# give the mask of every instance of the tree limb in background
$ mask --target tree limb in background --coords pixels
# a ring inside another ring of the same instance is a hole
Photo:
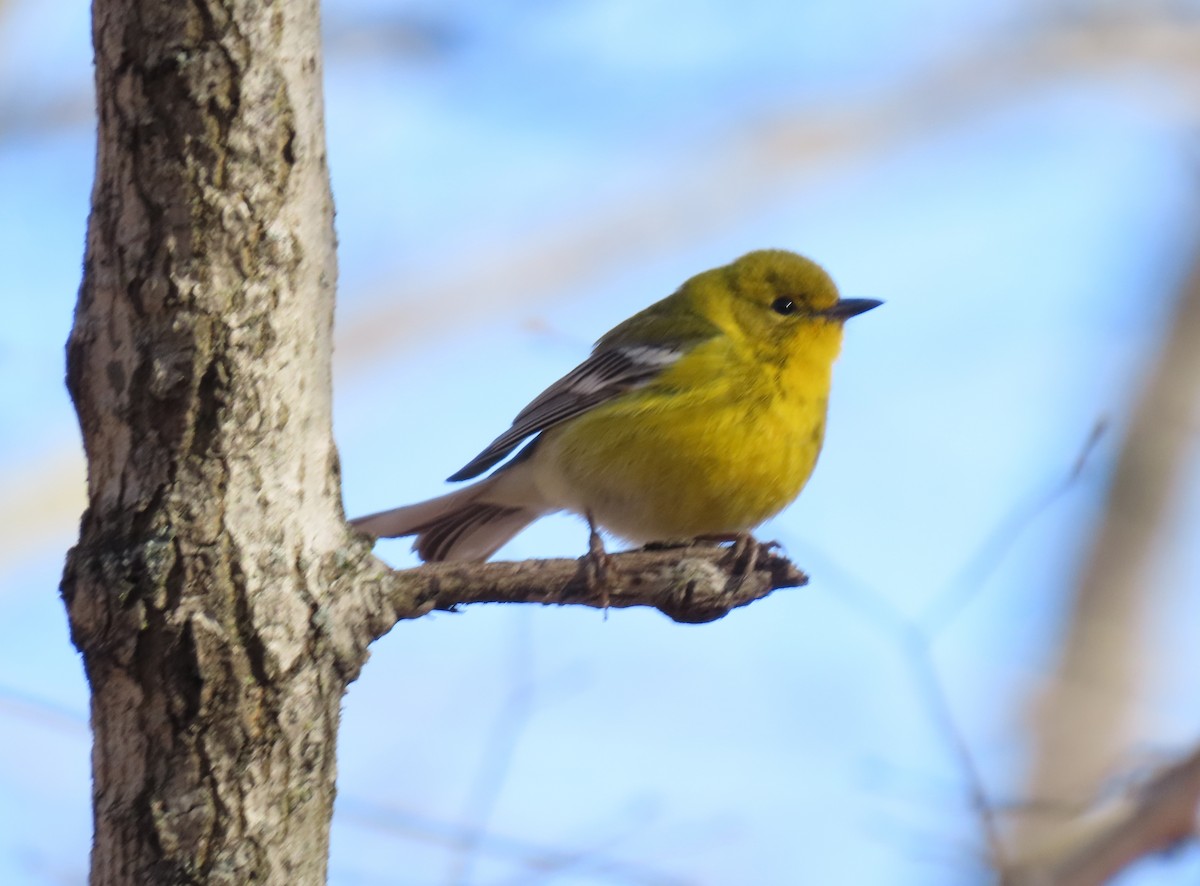
[[[1199,746],[1184,758],[1163,769],[1144,785],[1066,822],[1056,832],[1057,845],[1043,847],[1044,858],[1026,858],[1023,864],[1006,873],[1002,881],[1003,886],[1101,886],[1136,861],[1156,853],[1167,851],[1196,836],[1196,817],[1200,802],[1200,750]]]
[[[779,199],[781,183],[820,177],[863,158],[884,156],[1062,84],[1132,70],[1162,77],[1164,88],[1137,94],[1139,108],[1148,108],[1151,97],[1165,116],[1177,113],[1171,103],[1191,94],[1200,75],[1200,22],[1168,10],[1141,8],[1119,21],[1084,14],[1057,21],[1038,21],[995,40],[980,40],[939,56],[929,64],[872,92],[839,98],[825,106],[787,104],[747,120],[741,108],[714,128],[711,142],[649,175],[655,187],[636,189],[615,202],[556,220],[542,230],[519,230],[480,247],[469,266],[436,270],[436,280],[414,280],[409,267],[384,270],[381,285],[364,300],[362,313],[347,317],[339,329],[336,361],[340,379],[350,370],[364,371],[410,344],[463,328],[464,319],[444,310],[444,305],[472,299],[474,293],[487,290],[489,297],[469,319],[483,324],[518,307],[547,302],[585,281],[724,231]],[[399,292],[395,280],[406,281]]]
[[[1150,613],[1164,591],[1155,585],[1154,569],[1162,538],[1174,512],[1179,488],[1195,448],[1194,430],[1200,415],[1200,252],[1172,317],[1167,320],[1164,340],[1137,401],[1114,476],[1103,519],[1076,588],[1055,676],[1035,705],[1031,730],[1035,758],[1024,795],[1036,803],[1067,803],[1089,795],[1115,769],[1134,737],[1139,697],[1144,693],[1147,667],[1154,655],[1145,629]],[[1058,845],[1070,823],[1017,821],[1014,845],[1017,860],[1043,857],[1046,846]]]

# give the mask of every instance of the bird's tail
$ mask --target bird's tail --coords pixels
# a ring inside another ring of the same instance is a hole
[[[375,537],[399,537],[416,535],[413,548],[423,561],[484,561],[528,524],[545,514],[545,509],[493,500],[489,497],[500,475],[493,475],[477,483],[436,498],[350,520],[352,526]]]

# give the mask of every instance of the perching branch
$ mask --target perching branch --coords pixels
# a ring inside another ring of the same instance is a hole
[[[732,610],[768,596],[772,591],[806,584],[809,578],[769,544],[759,544],[752,569],[743,575],[729,548],[710,546],[631,551],[608,556],[608,579],[602,584],[588,581],[586,560],[558,559],[484,563],[436,563],[406,570],[393,570],[369,554],[349,568],[341,580],[350,579],[345,593],[334,594],[340,606],[331,623],[353,630],[360,625],[367,633],[353,641],[364,645],[388,632],[397,621],[418,617],[435,610],[455,611],[459,606],[476,603],[539,603],[545,605],[583,605],[598,608],[648,606],[681,623],[703,623],[721,618]]]

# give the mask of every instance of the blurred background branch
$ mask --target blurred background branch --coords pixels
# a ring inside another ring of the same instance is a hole
[[[1174,589],[1164,587],[1157,572],[1197,448],[1196,430],[1200,427],[1200,252],[1199,248],[1165,327],[1162,345],[1151,360],[1124,437],[1103,514],[1068,605],[1063,640],[1058,659],[1031,711],[1030,736],[1033,758],[1025,794],[1032,802],[1085,804],[1106,779],[1131,766],[1129,756],[1155,672],[1157,641],[1151,629],[1154,616],[1166,603]],[[1073,828],[1073,822],[1041,817],[1024,822],[1018,817],[1015,838],[1018,858],[1038,858],[1044,844],[1057,845],[1063,840],[1056,830]]]
[[[1010,886],[1102,886],[1136,863],[1154,854],[1167,852],[1197,838],[1197,815],[1200,810],[1200,749],[1200,745],[1182,759],[1163,768],[1144,783],[1098,803],[1082,814],[1061,820],[1053,836],[1054,843],[1039,843],[1034,855],[1026,858],[1005,872],[1003,884]]]

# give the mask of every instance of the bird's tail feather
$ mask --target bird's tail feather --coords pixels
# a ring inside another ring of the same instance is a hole
[[[399,537],[416,535],[413,548],[423,561],[484,561],[523,528],[544,514],[543,510],[525,506],[504,504],[487,500],[487,493],[492,485],[494,477],[436,498],[355,519],[350,522],[357,529],[377,537]]]

